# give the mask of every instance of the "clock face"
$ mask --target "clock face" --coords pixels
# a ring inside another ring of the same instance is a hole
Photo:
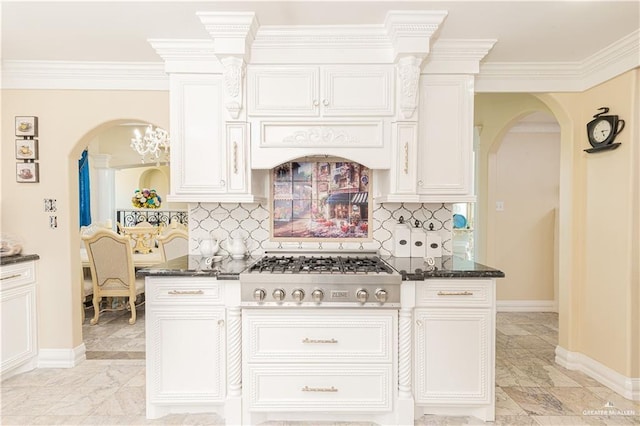
[[[601,120],[596,123],[592,130],[592,136],[594,141],[600,143],[608,139],[612,131],[611,123],[607,120]]]

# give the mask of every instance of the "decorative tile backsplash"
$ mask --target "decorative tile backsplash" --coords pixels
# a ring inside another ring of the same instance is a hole
[[[425,230],[429,230],[429,225],[433,223],[433,230],[441,234],[443,254],[447,255],[452,253],[452,204],[387,203],[374,205],[373,214],[373,240],[365,242],[346,242],[324,241],[283,243],[270,241],[270,214],[268,206],[260,204],[214,203],[189,204],[189,215],[190,253],[199,255],[199,246],[202,239],[215,238],[221,243],[220,254],[227,255],[227,240],[230,236],[235,238],[240,236],[245,240],[251,254],[260,255],[266,250],[275,249],[340,250],[375,250],[384,255],[391,255],[393,251],[393,230],[401,215],[412,226],[417,219]]]

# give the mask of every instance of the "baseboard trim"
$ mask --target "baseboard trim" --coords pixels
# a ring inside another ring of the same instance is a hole
[[[38,368],[73,368],[85,360],[86,360],[86,348],[83,342],[80,345],[72,349],[39,349],[38,354]]]
[[[555,361],[561,366],[570,370],[577,370],[584,373],[626,398],[635,401],[640,401],[640,378],[631,378],[623,375],[581,353],[568,351],[560,346],[556,346],[555,353],[556,354]]]
[[[497,312],[558,312],[557,304],[556,301],[550,300],[497,300]]]

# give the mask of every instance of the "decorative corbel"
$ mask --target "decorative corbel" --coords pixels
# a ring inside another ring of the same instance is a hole
[[[246,65],[243,59],[236,57],[227,57],[220,59],[223,66],[223,77],[225,93],[225,107],[233,119],[238,119],[238,118],[243,107],[242,101],[243,97],[243,80],[245,73],[245,69]]]
[[[424,59],[414,56],[405,56],[398,60],[397,66],[400,91],[400,109],[402,116],[406,119],[410,118],[414,113],[418,105],[418,86],[421,70],[420,65]]]

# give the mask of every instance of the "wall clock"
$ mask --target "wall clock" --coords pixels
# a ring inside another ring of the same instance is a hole
[[[614,149],[621,145],[618,143],[613,143],[616,137],[624,128],[625,124],[624,120],[619,119],[617,115],[606,115],[609,111],[609,107],[602,107],[598,109],[601,112],[593,116],[593,120],[586,124],[588,140],[592,148],[583,150],[589,153],[592,153],[601,151]]]

